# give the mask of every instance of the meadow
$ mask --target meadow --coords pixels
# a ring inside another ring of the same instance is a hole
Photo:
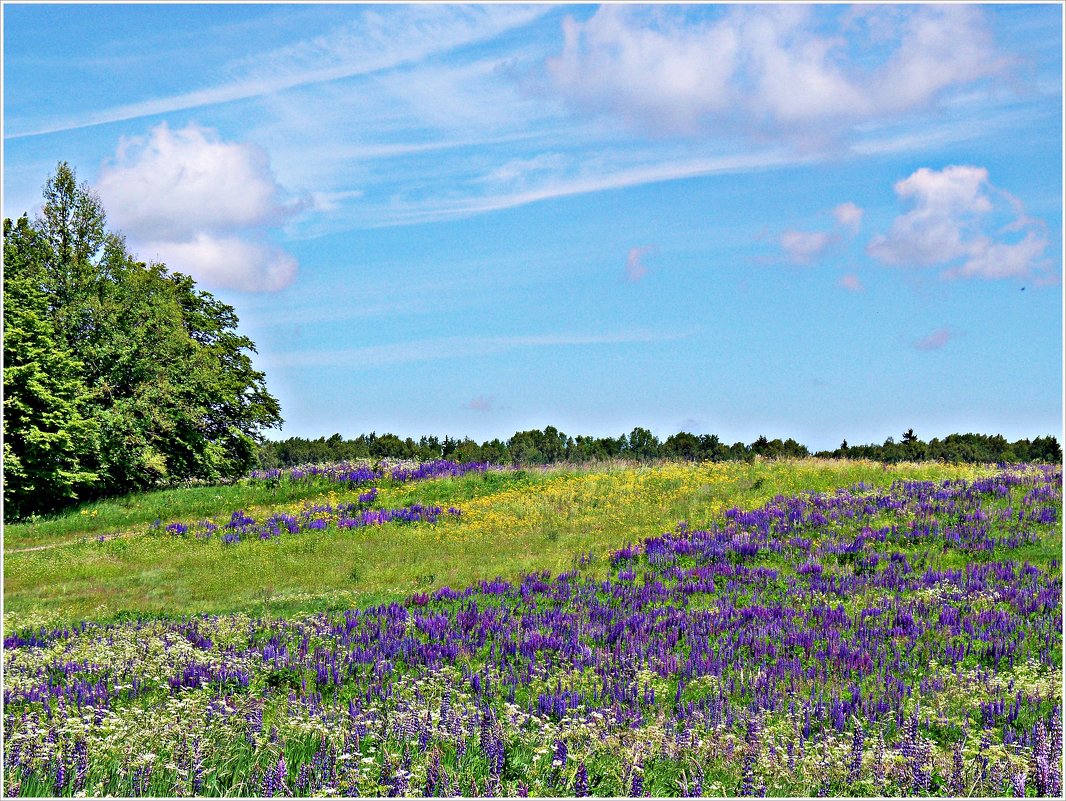
[[[445,465],[425,470],[263,474],[231,487],[196,487],[89,505],[68,516],[5,528],[4,789],[7,795],[388,795],[463,796],[1058,795],[1061,790],[1061,469],[801,460],[762,463],[626,465],[521,470]]]

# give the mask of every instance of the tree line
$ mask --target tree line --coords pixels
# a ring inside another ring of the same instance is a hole
[[[121,235],[108,229],[101,201],[65,162],[45,183],[43,210],[31,221],[27,215],[3,222],[4,304],[4,427],[3,492],[5,521],[55,511],[72,502],[130,492],[170,482],[193,479],[216,481],[241,476],[255,465],[262,430],[282,424],[278,401],[266,390],[264,374],[252,368],[253,341],[236,333],[238,321],[234,308],[197,289],[192,278],[155,263],[144,263],[129,252]]]
[[[781,440],[761,436],[750,443],[725,443],[716,435],[679,432],[662,441],[646,428],[638,427],[618,437],[569,436],[550,425],[542,430],[519,431],[507,440],[494,439],[479,443],[471,439],[429,436],[402,438],[394,434],[363,434],[348,440],[339,434],[313,439],[299,437],[263,442],[258,449],[259,467],[266,469],[307,464],[362,459],[382,459],[480,461],[501,464],[542,465],[560,463],[587,463],[617,459],[633,460],[750,461],[757,457],[772,458],[815,456],[830,458],[860,458],[889,463],[905,461],[936,460],[954,463],[1058,463],[1062,461],[1061,447],[1053,435],[1009,442],[1002,435],[956,434],[923,442],[909,429],[898,442],[890,436],[883,444],[849,445],[846,440],[836,450],[813,452],[792,438]]]

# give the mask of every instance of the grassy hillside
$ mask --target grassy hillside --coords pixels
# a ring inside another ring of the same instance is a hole
[[[69,516],[5,529],[4,594],[7,629],[133,616],[236,612],[279,614],[350,607],[397,599],[446,585],[463,586],[498,576],[511,579],[532,570],[562,571],[590,553],[592,571],[607,571],[602,556],[617,548],[674,528],[681,520],[697,526],[719,518],[728,507],[753,508],[775,496],[865,483],[881,487],[901,478],[939,479],[978,476],[984,468],[923,464],[882,465],[875,463],[809,459],[795,461],[537,470],[495,472],[406,484],[382,480],[373,507],[390,508],[417,503],[458,507],[462,517],[443,516],[438,523],[398,523],[343,530],[333,527],[264,541],[247,540],[234,545],[166,534],[162,525],[211,518],[221,525],[238,509],[259,520],[276,512],[297,513],[309,503],[334,505],[351,502],[368,487],[350,488],[322,480],[170,490],[90,505]],[[33,551],[18,550],[41,545],[55,546]]]
[[[282,482],[272,485],[262,482],[242,482],[234,484],[164,489],[85,503],[68,513],[20,523],[6,524],[4,528],[4,552],[116,534],[141,532],[156,520],[164,521],[205,518],[226,514],[238,509],[261,508],[296,503],[328,494],[331,488],[323,482]]]

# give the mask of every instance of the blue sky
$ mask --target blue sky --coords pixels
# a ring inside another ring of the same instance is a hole
[[[41,187],[60,159],[95,188],[134,253],[187,273],[236,308],[287,422],[274,436],[379,432],[505,438],[517,430],[553,424],[568,433],[617,434],[645,425],[663,438],[679,430],[716,434],[729,441],[790,435],[815,448],[882,440],[912,427],[923,439],[970,430],[1022,438],[1062,432],[1062,9],[1060,5],[713,6],[404,5],[4,5],[4,215],[38,209]]]

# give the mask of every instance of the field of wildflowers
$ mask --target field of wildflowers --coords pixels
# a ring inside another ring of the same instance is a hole
[[[807,459],[787,462],[632,465],[614,464],[585,468],[459,470],[453,463],[442,476],[393,481],[390,471],[415,465],[390,464],[374,479],[333,481],[329,475],[355,471],[327,467],[253,479],[234,486],[163,491],[90,504],[68,516],[4,530],[4,623],[9,630],[34,625],[52,627],[149,615],[245,612],[266,616],[374,605],[445,586],[466,586],[497,575],[514,581],[530,571],[568,571],[580,553],[602,556],[627,543],[654,536],[684,520],[697,527],[717,518],[727,507],[755,508],[776,495],[811,489],[824,490],[860,482],[886,487],[895,480],[973,479],[988,474],[988,468],[931,464],[882,465],[870,462]],[[335,525],[339,509],[401,510],[416,507],[460,510],[461,516],[442,514],[435,519],[355,528]],[[262,531],[245,531],[238,548],[226,543],[236,520],[251,518]],[[314,521],[290,537],[285,517],[302,521],[310,514]],[[586,568],[599,578],[607,575],[602,558]],[[358,464],[350,466],[380,473],[383,465]]]
[[[355,609],[275,617],[239,613],[45,627],[7,627],[4,648],[4,792],[9,795],[699,796],[703,795],[1060,796],[1062,743],[1061,468],[1031,465],[974,477],[853,484],[849,489],[804,493],[800,485],[752,507],[722,507],[719,494],[701,501],[707,517],[603,550],[587,549],[566,569],[408,592],[403,600]],[[538,485],[540,502],[512,499],[505,505],[521,535],[554,526],[565,535],[567,513],[633,533],[615,509],[652,490],[670,512],[693,504],[692,469],[670,476],[623,478],[624,492],[606,496],[590,486],[603,477],[550,476]],[[333,522],[328,532],[291,531],[286,520],[274,520],[280,535],[260,543],[264,523],[232,517],[256,539],[232,548],[179,530],[144,540],[212,550],[221,557],[345,535],[336,524],[380,502],[382,509],[434,504],[457,485],[396,482],[356,507],[318,512]],[[461,514],[413,523],[401,531],[468,545],[488,532],[487,498],[526,491],[519,485],[455,501]],[[364,530],[376,537],[399,531],[389,523]]]

